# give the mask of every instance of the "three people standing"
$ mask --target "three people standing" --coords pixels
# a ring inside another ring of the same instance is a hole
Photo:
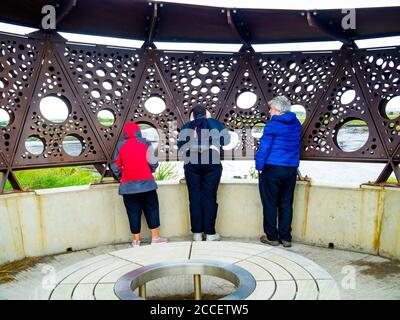
[[[261,242],[275,246],[281,243],[286,247],[291,247],[291,226],[293,211],[293,201],[300,156],[301,124],[294,113],[290,111],[292,105],[285,96],[278,96],[268,102],[271,121],[265,126],[256,157],[256,168],[259,172],[259,190],[263,207],[264,227],[265,234],[260,238]],[[178,147],[183,156],[185,176],[189,195],[191,228],[194,241],[216,241],[221,239],[215,228],[218,207],[217,192],[222,173],[221,155],[222,147],[230,143],[230,135],[223,123],[206,116],[206,109],[199,105],[193,108],[193,120],[184,124],[179,133]],[[134,122],[124,125],[124,139],[118,144],[112,168],[114,173],[121,181],[119,192],[123,197],[128,216],[133,239],[132,246],[140,246],[140,228],[141,214],[143,210],[152,235],[152,244],[167,242],[167,239],[159,236],[158,229],[160,225],[158,200],[156,191],[157,185],[152,174],[159,164],[150,142],[142,138],[139,126]]]

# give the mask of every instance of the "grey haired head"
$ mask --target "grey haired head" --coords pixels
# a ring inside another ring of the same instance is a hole
[[[291,104],[288,98],[284,96],[277,96],[272,99],[273,100],[268,101],[268,105],[272,107],[278,111],[283,112],[281,113],[286,113],[291,111]]]

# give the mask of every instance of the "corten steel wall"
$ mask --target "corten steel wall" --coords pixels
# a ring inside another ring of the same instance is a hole
[[[400,54],[399,47],[375,50],[344,48],[338,51],[270,54],[245,52],[235,53],[211,53],[162,51],[151,49],[131,49],[68,43],[56,33],[50,34],[38,32],[25,37],[0,34],[0,107],[9,113],[11,121],[6,127],[0,127],[0,170],[3,174],[0,189],[1,193],[7,178],[16,190],[20,188],[13,171],[30,168],[93,164],[104,175],[111,160],[124,123],[134,120],[149,124],[166,133],[165,143],[160,143],[158,153],[161,160],[178,160],[178,152],[174,147],[177,131],[169,129],[173,121],[179,127],[188,120],[191,108],[198,103],[204,104],[215,118],[224,122],[229,129],[243,132],[236,147],[225,152],[225,159],[253,159],[259,141],[244,132],[256,124],[269,122],[267,101],[280,93],[288,96],[293,104],[302,104],[306,110],[306,119],[303,125],[301,159],[313,160],[382,162],[387,164],[376,182],[385,182],[393,171],[400,182],[400,118],[389,120],[384,111],[386,101],[399,94]],[[368,141],[356,152],[343,152],[335,140],[340,125],[351,119],[362,119],[369,127]],[[56,94],[68,102],[69,115],[65,123],[52,123],[42,115],[39,107],[42,97]],[[84,146],[80,156],[70,156],[62,149],[63,140],[68,134],[77,137]],[[166,102],[166,108],[161,114],[151,114],[143,105],[150,96],[159,96]],[[251,109],[241,109],[235,105],[239,93],[250,91],[257,95],[257,101]],[[39,155],[30,154],[25,147],[25,139],[32,136],[39,138],[44,144],[44,152]],[[111,111],[116,119],[111,128],[98,123],[97,113],[105,109]],[[348,105],[342,105],[339,98],[348,89],[356,90],[356,98]],[[191,81],[197,77],[202,83],[195,87]],[[113,88],[107,91],[103,83]]]

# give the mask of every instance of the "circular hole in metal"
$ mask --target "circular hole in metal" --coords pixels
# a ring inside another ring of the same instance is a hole
[[[346,152],[353,152],[358,150],[364,146],[368,140],[369,136],[369,130],[367,125],[365,121],[358,119],[352,118],[354,119],[349,119],[340,126],[337,131],[336,139],[336,143],[338,147],[342,150]]]
[[[227,150],[225,151],[231,150],[235,148],[236,148],[239,143],[239,136],[236,132],[232,131],[229,131],[230,139],[230,143],[224,146],[223,145],[223,150]]]
[[[306,108],[305,110],[304,106],[297,104],[291,106],[291,112],[295,113],[297,118],[301,124],[303,124],[306,118]]]
[[[107,109],[103,109],[97,113],[97,118],[100,124],[104,126],[111,126],[114,124],[115,120],[115,116],[113,112]]]
[[[215,86],[211,87],[210,91],[214,94],[218,94],[220,92],[220,88],[218,86]]]
[[[259,139],[262,137],[264,128],[265,128],[265,123],[261,122],[259,122],[254,125],[251,130],[251,133],[254,138]]]
[[[104,77],[106,74],[105,70],[100,68],[101,69],[97,69],[96,72],[96,74],[100,77]]]
[[[236,103],[237,106],[242,109],[249,109],[253,107],[256,104],[257,100],[257,95],[254,93],[250,91],[246,91],[241,93],[240,93],[237,98]]]
[[[96,99],[100,98],[101,94],[101,92],[99,90],[95,89],[91,91],[91,93],[92,97]]]
[[[386,104],[385,109],[385,113],[387,117],[388,118],[392,120],[398,118],[400,115],[400,96],[394,96],[396,97],[392,97]]]
[[[158,132],[156,128],[150,124],[143,122],[139,122],[138,125],[139,125],[142,137],[149,141],[152,145],[155,151],[156,150],[157,150],[159,142],[159,136]]]
[[[301,90],[302,89],[300,85],[296,85],[292,87],[294,88],[292,89],[296,92],[294,93],[299,93]]]
[[[25,141],[25,147],[28,152],[34,155],[39,155],[43,153],[45,148],[45,144],[43,138],[42,140],[39,136],[31,135],[33,136],[29,136]]]
[[[104,89],[108,90],[112,90],[113,86],[111,81],[105,80],[107,81],[103,81],[102,85]]]
[[[65,97],[61,96],[47,96],[42,98],[40,102],[40,111],[44,117],[46,119],[51,122],[56,123],[62,123],[66,121],[71,111],[71,107],[69,101]]]
[[[166,108],[166,104],[164,100],[161,97],[157,96],[152,96],[145,101],[144,105],[145,107],[150,113],[155,114],[159,114],[163,112]]]
[[[345,105],[348,104],[349,104],[355,99],[356,95],[356,91],[352,89],[350,89],[345,91],[344,91],[340,97],[340,102]]]
[[[185,297],[186,299],[193,298],[200,300],[206,298],[202,289],[202,277],[215,277],[229,282],[232,288],[227,295],[223,294],[222,300],[239,300],[247,298],[254,290],[256,286],[256,282],[254,278],[248,271],[243,268],[233,264],[229,264],[216,261],[206,260],[182,260],[180,261],[175,261],[160,263],[142,267],[126,274],[117,281],[114,288],[116,295],[122,300],[133,300],[146,299],[147,295],[151,296],[151,292],[146,287],[149,282],[162,278],[180,276],[184,275],[193,276],[193,294]],[[170,298],[173,294],[171,284],[167,293]],[[168,296],[164,297],[160,297],[158,292],[158,299],[163,298],[168,300]],[[138,294],[134,293],[136,289]],[[210,296],[213,297],[213,291]]]
[[[83,151],[83,147],[82,138],[76,135],[68,135],[64,137],[62,144],[62,146],[65,152],[69,155],[73,157],[77,157],[81,155]]]
[[[296,63],[292,61],[289,61],[288,63],[289,69],[294,69],[296,67]]]
[[[191,82],[191,85],[195,87],[196,87],[200,86],[201,82],[202,81],[198,78],[194,78]]]
[[[315,85],[311,84],[306,87],[306,91],[311,92],[313,89],[314,91],[314,86]]]
[[[0,89],[3,89],[7,87],[8,83],[8,81],[4,78],[0,78]]]
[[[209,71],[210,70],[206,67],[202,67],[199,69],[199,73],[202,75],[204,75],[208,73]]]
[[[6,127],[10,125],[12,123],[13,115],[6,110],[2,108],[0,108],[0,127]]]
[[[289,82],[294,82],[296,79],[296,75],[291,75],[289,78]]]

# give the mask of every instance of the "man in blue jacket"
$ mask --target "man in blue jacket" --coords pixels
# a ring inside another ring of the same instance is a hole
[[[294,191],[296,183],[297,169],[299,165],[300,157],[301,125],[294,113],[290,111],[291,105],[288,99],[283,96],[278,96],[268,102],[271,121],[265,126],[259,149],[256,155],[256,168],[259,172],[259,190],[263,207],[264,225],[264,230],[265,234],[260,239],[261,242],[271,245],[276,246],[282,243],[284,247],[291,247],[291,224],[292,220]]]

